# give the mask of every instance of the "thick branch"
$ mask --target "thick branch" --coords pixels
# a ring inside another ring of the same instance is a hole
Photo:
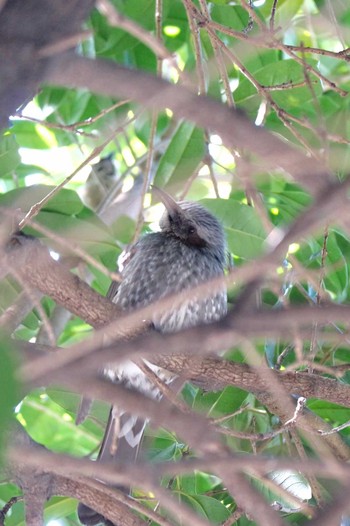
[[[77,376],[75,370],[70,371],[66,370],[63,377],[58,379],[59,383],[75,391],[80,391],[85,395],[98,399],[102,399],[112,404],[117,400],[124,409],[130,413],[148,417],[158,426],[169,427],[169,422],[172,429],[185,439],[187,443],[202,455],[214,453],[224,453],[226,449],[215,431],[209,427],[205,418],[201,415],[182,413],[165,399],[158,402],[146,398],[140,394],[129,390],[120,385],[112,384],[96,378],[81,374]],[[234,473],[226,466],[222,466],[216,472],[223,480],[228,490],[236,500],[238,505],[245,509],[257,520],[259,516],[264,515],[264,520],[260,522],[262,526],[279,526],[283,524],[274,510],[269,507],[261,496],[247,482],[242,475]]]
[[[91,506],[97,502],[98,511],[102,510],[110,520],[115,520],[128,503],[128,498],[116,491],[97,482],[80,477],[85,476],[98,478],[112,485],[129,481],[140,487],[153,488],[157,495],[157,489],[154,481],[160,476],[193,472],[195,469],[208,472],[215,472],[220,471],[222,467],[228,468],[231,473],[247,472],[251,470],[262,475],[277,469],[289,469],[298,470],[310,475],[315,474],[327,478],[340,480],[347,488],[350,475],[348,464],[341,462],[337,462],[327,456],[321,460],[313,459],[302,460],[285,458],[276,459],[268,457],[227,453],[223,455],[207,455],[199,459],[188,459],[173,463],[166,462],[152,466],[144,463],[136,465],[125,465],[121,463],[111,466],[48,452],[41,448],[29,449],[23,448],[10,448],[9,457],[12,462],[19,461],[21,465],[25,465],[28,472],[43,470],[51,473],[51,495],[68,495],[76,498]],[[181,505],[176,515],[186,519],[187,513]],[[128,514],[120,524],[125,525],[134,524]],[[167,507],[168,499],[159,498],[163,505]],[[193,524],[188,518],[186,524]],[[66,472],[70,473],[69,477],[65,476]],[[200,523],[199,518],[195,524]],[[165,493],[163,489],[161,496]]]
[[[152,362],[189,380],[209,390],[220,390],[230,385],[238,387],[252,393],[275,414],[285,421],[289,419],[293,413],[293,406],[288,395],[303,396],[307,398],[320,398],[350,407],[350,387],[334,380],[304,373],[282,373],[263,367],[252,367],[248,365],[212,358],[203,359],[177,355],[153,357]],[[205,431],[205,423],[194,414],[185,416],[179,412],[175,416],[174,409],[165,401],[157,408],[152,402],[137,395],[124,390],[119,386],[111,386],[111,390],[106,384],[91,376],[86,389],[86,379],[89,375],[83,363],[58,370],[41,382],[47,383],[62,383],[71,389],[112,402],[116,397],[122,406],[131,404],[130,411],[150,417],[156,424],[166,426],[170,421],[173,427],[180,435],[184,429],[190,443],[197,434],[205,433],[206,441],[210,440],[209,428]],[[312,436],[308,436],[316,450],[323,450],[328,445],[338,458],[345,460],[350,459],[350,450],[336,433],[322,438],[317,435],[319,430],[330,430],[323,421],[311,412],[305,412],[300,422],[302,429],[311,431]],[[191,433],[185,429],[191,420]],[[118,389],[118,394],[111,393]],[[218,447],[213,444],[209,448]]]
[[[224,362],[218,359],[202,360],[203,355],[228,348],[237,343],[244,337],[257,337],[275,335],[291,336],[297,326],[323,321],[346,321],[350,315],[350,307],[331,305],[323,308],[301,307],[281,311],[245,313],[244,317],[232,317],[229,324],[224,320],[212,325],[208,325],[187,330],[180,333],[163,335],[156,333],[147,334],[128,342],[120,341],[103,348],[98,347],[90,348],[84,342],[86,353],[81,345],[62,350],[57,354],[35,358],[23,366],[22,373],[25,380],[35,385],[41,385],[47,381],[57,381],[60,377],[64,377],[66,368],[78,371],[92,372],[98,369],[102,363],[119,363],[128,358],[149,357],[163,367],[177,373],[188,367],[190,378],[196,380],[213,389],[220,389],[229,384],[259,393],[266,389],[251,368],[247,365]],[[325,378],[303,374],[285,373],[273,373],[279,378],[283,378],[283,384],[290,393],[327,399],[346,406],[350,406],[350,391],[347,385]],[[195,361],[194,356],[201,356],[200,361]],[[179,352],[185,354],[186,358],[179,356]]]
[[[255,394],[263,403],[270,403],[270,386],[264,385],[263,377],[259,372],[259,368],[253,368],[246,364],[230,362],[213,358],[198,360],[190,360],[182,356],[169,356],[163,355],[154,360],[159,365],[178,374],[186,370],[191,380],[210,390],[219,390],[229,385],[234,385]],[[318,398],[342,405],[350,407],[350,386],[332,379],[306,373],[286,373],[271,371],[279,380],[287,392],[292,395],[304,396],[306,398]]]
[[[8,0],[0,11],[0,53],[1,57],[0,70],[1,83],[0,88],[0,129],[6,126],[8,117],[13,114],[20,105],[32,98],[39,87],[40,81],[48,64],[48,60],[38,60],[37,50],[44,46],[64,39],[80,31],[81,25],[88,15],[93,5],[93,0],[56,0],[50,3],[43,0]]]
[[[99,327],[120,315],[120,310],[106,298],[98,294],[87,284],[62,264],[53,260],[50,256],[47,248],[33,238],[22,236],[13,236],[11,244],[1,262],[1,268],[2,274],[7,274],[13,267],[34,287],[51,298],[74,314],[81,317],[94,327]]]
[[[133,514],[129,507],[127,507],[120,499],[126,500],[128,498],[123,494],[97,482],[90,484],[88,480],[82,479],[76,480],[70,477],[54,475],[53,479],[52,490],[53,495],[69,496],[77,499],[84,504],[91,507],[103,516],[119,526],[144,526],[145,522]]]
[[[44,449],[12,446],[9,450],[8,456],[11,462],[18,461],[32,471],[36,468],[43,468],[48,472],[57,475],[64,475],[69,471],[72,477],[93,477],[112,485],[127,484],[131,482],[134,486],[146,489],[156,489],[156,480],[161,477],[185,474],[195,471],[206,471],[215,473],[217,467],[228,465],[231,471],[240,472],[246,472],[253,470],[261,474],[265,474],[276,469],[276,464],[282,470],[294,469],[303,472],[307,475],[313,474],[323,478],[336,479],[345,483],[350,479],[350,468],[349,464],[326,457],[322,459],[312,458],[305,459],[286,457],[275,458],[268,455],[254,455],[228,452],[218,455],[214,454],[203,456],[199,458],[184,458],[176,462],[161,462],[154,464],[140,461],[135,464],[126,464],[120,461],[112,465],[95,462],[87,459],[71,457],[67,455],[50,452]]]
[[[113,62],[101,59],[97,60],[92,60],[67,53],[52,60],[50,67],[46,75],[45,82],[52,84],[77,88],[82,87],[87,88],[94,92],[114,97],[118,96],[130,98],[140,102],[147,107],[158,110],[168,108],[172,110],[177,117],[188,119],[205,128],[213,130],[219,134],[227,146],[236,149],[247,149],[260,156],[268,166],[283,168],[310,191],[314,194],[321,190],[330,181],[330,176],[321,164],[309,158],[298,150],[291,147],[263,128],[255,126],[242,112],[235,110],[204,96],[199,97],[194,93],[183,87],[171,84],[159,78],[148,75],[144,72],[127,69]]]

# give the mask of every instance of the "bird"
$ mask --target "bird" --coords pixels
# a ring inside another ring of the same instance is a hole
[[[93,210],[97,211],[100,205],[116,184],[118,180],[118,175],[113,158],[114,154],[112,153],[104,157],[103,157],[96,163],[91,166],[91,172],[81,192],[81,196],[84,203]]]
[[[160,220],[160,231],[145,234],[131,247],[123,260],[120,283],[112,282],[107,296],[125,312],[131,312],[151,304],[158,300],[194,287],[211,279],[224,275],[226,264],[226,243],[224,229],[220,222],[212,213],[199,203],[190,201],[177,201],[162,189],[153,186],[153,191],[166,208]],[[227,311],[227,292],[224,284],[206,295],[199,298],[193,292],[180,304],[161,310],[155,310],[149,321],[150,329],[164,334],[173,333],[202,324],[208,324],[223,318]],[[122,408],[112,407],[98,457],[98,461],[110,463],[114,461],[132,462],[136,460],[138,450],[146,423],[142,418],[123,412]],[[135,389],[150,398],[160,399],[161,395],[159,390],[134,362],[128,361],[115,369],[110,368],[104,373],[111,381],[119,383],[130,389]],[[81,502],[78,506],[78,515],[82,525],[93,526],[100,523],[113,526],[111,522]],[[144,360],[160,378],[169,383],[175,377]],[[118,488],[128,493],[129,488]]]

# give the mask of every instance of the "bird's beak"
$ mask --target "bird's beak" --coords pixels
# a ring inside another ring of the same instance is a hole
[[[154,185],[152,185],[152,190],[155,194],[162,202],[171,216],[176,215],[182,215],[183,211],[176,201],[167,193],[165,191]]]

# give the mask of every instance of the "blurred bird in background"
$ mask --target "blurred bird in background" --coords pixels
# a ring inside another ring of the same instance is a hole
[[[113,160],[113,152],[107,156],[102,158],[96,163],[91,166],[91,172],[82,190],[82,198],[85,204],[90,208],[94,210],[97,210],[99,206],[106,198],[110,190],[116,184],[118,177],[116,166]]]

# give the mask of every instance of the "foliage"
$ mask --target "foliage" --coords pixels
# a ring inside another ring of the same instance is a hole
[[[103,205],[92,211],[86,195],[91,185],[91,166],[84,166],[40,210],[25,231],[39,238],[64,258],[76,257],[77,246],[112,272],[121,250],[133,240],[140,218],[144,177],[180,198],[202,201],[223,223],[235,269],[269,252],[270,232],[285,231],[308,207],[314,197],[280,170],[270,170],[247,150],[229,151],[211,130],[202,130],[189,121],[180,121],[169,111],[150,112],[132,101],[115,100],[86,90],[45,86],[25,108],[13,116],[0,142],[0,205],[27,212],[81,165],[104,142],[101,158],[111,153],[118,173],[113,183],[115,197],[131,195],[133,199],[107,217]],[[349,172],[349,95],[349,52],[341,54],[350,26],[350,9],[345,3],[314,0],[287,0],[254,2],[251,10],[245,0],[231,2],[224,0],[200,1],[192,12],[188,0],[162,0],[161,40],[169,54],[168,59],[158,60],[153,50],[154,40],[141,41],[141,28],[152,38],[160,31],[155,18],[155,0],[113,0],[114,8],[131,20],[139,33],[132,34],[122,26],[114,28],[104,13],[94,8],[84,28],[91,31],[76,51],[85,57],[102,58],[155,75],[159,72],[172,83],[182,83],[186,75],[196,90],[245,112],[254,122],[320,161],[341,181]],[[296,240],[276,267],[275,278],[265,283],[259,299],[261,309],[280,309],[292,305],[309,305],[330,301],[339,304],[349,301],[350,243],[349,223],[340,214],[335,225],[323,224],[323,229]],[[108,413],[107,403],[95,402],[89,419],[78,428],[73,424],[79,400],[75,394],[44,388],[27,393],[14,412],[31,437],[51,450],[82,457],[96,452]],[[287,431],[262,442],[249,439],[249,434],[268,433],[281,424],[254,395],[233,386],[218,392],[207,392],[188,384],[181,395],[189,406],[223,425],[232,435],[224,435],[227,445],[237,453],[262,453],[275,457],[296,453],[294,444],[286,439]],[[349,364],[349,346],[321,339],[316,325],[314,334],[302,342],[278,337],[254,342],[256,358],[274,367],[280,359],[284,369],[305,370],[305,363],[312,362],[330,375],[333,366]],[[238,525],[254,524],[238,507],[220,480],[214,474],[200,471],[162,480],[181,503],[185,503],[212,524],[222,524],[235,511]],[[296,525],[304,524],[310,508],[300,514],[304,500],[314,507],[309,482],[298,472],[277,471],[269,477],[251,473],[252,482],[270,503],[278,501],[287,520]],[[144,447],[151,462],[174,461],[194,454],[170,430],[147,430]],[[2,339],[0,380],[2,397],[0,416],[2,424],[16,403],[11,380],[15,378],[7,340]],[[42,313],[34,306],[13,333],[14,340],[44,341],[45,327]],[[308,407],[335,427],[349,420],[349,410],[323,400],[311,400]],[[67,346],[89,336],[91,330],[81,319],[69,318],[59,335],[57,344]],[[61,525],[77,519],[73,499],[54,497],[47,505],[47,517],[62,519]],[[17,299],[22,287],[14,275],[1,279],[0,307],[4,313]],[[110,280],[90,261],[83,272],[94,289],[105,295]],[[162,210],[146,189],[143,230],[152,229]],[[8,526],[24,524],[23,507],[18,503],[5,521]],[[0,506],[19,490],[5,483],[0,486]],[[49,320],[55,309],[54,301],[44,297],[40,304]],[[226,356],[233,361],[241,361],[245,348],[235,347]],[[234,305],[242,286],[237,282],[229,291],[229,300]],[[332,490],[328,481],[321,486],[323,495]],[[81,272],[81,262],[73,260],[73,270]],[[349,430],[340,432],[345,441],[349,441]],[[344,384],[349,384],[349,373],[340,378]],[[149,495],[139,494],[149,507]],[[234,435],[243,431],[247,438]]]

